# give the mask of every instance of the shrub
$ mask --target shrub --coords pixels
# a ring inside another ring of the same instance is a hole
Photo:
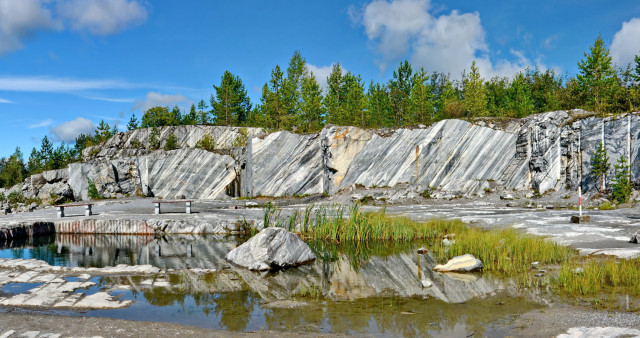
[[[242,128],[239,130],[239,134],[236,138],[232,144],[233,147],[239,147],[246,146],[248,141],[248,133],[247,128]]]
[[[630,173],[629,166],[625,157],[621,156],[618,161],[617,165],[614,165],[615,175],[614,182],[612,185],[612,196],[615,201],[619,204],[628,202],[632,192],[633,185],[630,179]]]
[[[174,133],[170,133],[167,138],[165,142],[164,150],[167,151],[168,151],[180,148],[179,147],[176,136],[175,137]]]
[[[90,179],[88,179],[88,197],[93,200],[97,200],[105,198],[98,192],[98,191],[94,181]]]
[[[143,146],[140,141],[136,138],[135,138],[131,140],[130,144],[133,148],[138,149],[142,149],[143,147]]]
[[[4,194],[5,193],[0,193],[0,201],[2,201],[6,200],[6,198]]]
[[[195,144],[195,147],[198,148],[208,151],[212,151],[214,150],[216,146],[215,142],[211,136],[207,134]]]
[[[613,210],[617,208],[608,201],[604,201],[599,207],[598,209],[601,210]]]
[[[7,198],[10,204],[24,203],[26,200],[24,196],[21,193],[14,191],[10,193]]]
[[[160,147],[159,132],[157,128],[153,127],[150,132],[148,141],[149,143],[150,149],[155,150],[156,150]]]

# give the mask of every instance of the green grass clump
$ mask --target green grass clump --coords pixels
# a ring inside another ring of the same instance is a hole
[[[616,206],[611,204],[609,201],[604,201],[599,207],[598,209],[601,210],[615,210],[616,208]]]
[[[599,258],[593,257],[581,262],[576,263],[563,266],[560,270],[557,277],[552,280],[552,285],[570,295],[577,296],[588,296],[597,295],[601,293],[615,291],[622,291],[628,294],[640,295],[640,260],[636,259],[618,259],[613,257]],[[577,268],[582,268],[581,272],[576,271]]]
[[[576,250],[560,245],[542,237],[523,234],[515,229],[510,229],[487,230],[475,228],[466,228],[461,231],[456,232],[455,243],[446,248],[441,246],[437,248],[448,258],[469,253],[482,261],[485,270],[509,273],[516,273],[530,270],[532,262],[536,261],[543,265],[550,264],[564,264],[577,257]]]

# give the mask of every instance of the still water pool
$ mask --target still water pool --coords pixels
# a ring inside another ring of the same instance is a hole
[[[314,263],[291,269],[272,272],[253,272],[232,266],[223,259],[226,253],[243,242],[244,238],[212,236],[177,236],[55,235],[20,241],[0,243],[0,258],[33,258],[43,260],[53,265],[92,267],[150,264],[165,270],[161,274],[149,276],[92,277],[92,281],[98,284],[83,292],[105,291],[135,302],[125,309],[88,311],[80,314],[135,320],[162,321],[233,331],[281,330],[303,332],[325,332],[390,336],[466,336],[473,333],[477,336],[500,336],[510,334],[512,320],[523,313],[539,307],[529,296],[518,289],[512,280],[486,273],[472,274],[438,274],[430,269],[441,261],[432,255],[415,253],[417,248],[429,244],[422,242],[400,244],[374,243],[366,245],[336,245],[324,242],[310,243],[318,258]],[[193,269],[215,269],[215,272],[201,273]],[[73,315],[81,313],[64,312]]]

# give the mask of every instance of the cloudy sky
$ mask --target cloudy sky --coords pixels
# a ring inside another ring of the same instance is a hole
[[[401,60],[407,59],[416,67],[424,66],[428,71],[442,71],[457,76],[476,59],[484,77],[499,75],[508,76],[527,67],[551,68],[563,74],[575,75],[578,61],[600,33],[611,50],[614,62],[625,67],[640,50],[640,3],[636,0],[603,1],[585,0],[493,1],[379,0],[369,1],[321,0],[296,1],[132,0],[0,0],[0,156],[7,156],[19,145],[27,156],[33,146],[38,146],[44,134],[55,140],[72,140],[80,132],[90,131],[102,119],[123,129],[131,114],[155,105],[177,105],[185,107],[209,96],[226,69],[242,78],[254,103],[259,101],[261,87],[269,78],[271,69],[277,64],[285,67],[294,50],[299,50],[317,76],[326,77],[332,64],[339,62],[347,69],[362,75],[365,80],[387,81]]]

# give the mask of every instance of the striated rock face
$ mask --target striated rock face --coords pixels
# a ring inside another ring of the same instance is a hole
[[[637,113],[609,118],[585,117],[594,114],[579,110],[550,112],[506,121],[490,119],[472,121],[444,120],[427,127],[386,130],[368,130],[352,127],[328,126],[319,133],[300,135],[284,131],[266,135],[262,129],[213,126],[186,126],[158,128],[161,144],[173,132],[182,148],[167,152],[163,150],[151,151],[148,146],[150,129],[142,129],[116,135],[102,145],[86,149],[83,154],[87,162],[71,164],[67,169],[42,173],[29,178],[24,183],[8,190],[0,189],[0,193],[19,192],[28,197],[49,197],[53,194],[69,199],[71,190],[75,199],[86,199],[87,180],[92,179],[105,198],[130,195],[160,196],[171,199],[182,195],[190,199],[210,199],[243,196],[288,196],[325,193],[331,195],[357,185],[367,187],[399,187],[404,190],[403,196],[416,196],[429,188],[432,197],[465,196],[482,195],[487,189],[535,190],[542,194],[548,190],[576,189],[579,184],[586,193],[597,191],[597,181],[589,175],[591,157],[600,143],[605,143],[612,165],[623,155],[630,159],[633,183],[640,177],[640,141],[640,124]],[[211,135],[216,144],[216,150],[211,152],[190,148],[205,135]],[[612,170],[607,181],[613,178]]]
[[[282,228],[265,228],[256,235],[238,247],[230,251],[225,258],[230,262],[236,265],[252,270],[265,270],[285,268],[310,262],[316,259],[315,254],[310,250],[309,246],[296,235]]]
[[[439,272],[468,272],[477,271],[483,269],[483,264],[480,260],[469,254],[466,254],[461,256],[457,256],[448,261],[445,265],[436,265],[432,270]]]
[[[121,195],[133,195],[160,196],[171,200],[180,194],[191,199],[214,199],[224,196],[225,188],[236,178],[237,172],[236,162],[231,156],[218,154],[195,148],[166,151],[157,151],[147,155],[115,159],[110,162],[74,163],[69,165],[69,184],[73,190],[74,195],[84,200],[88,198],[87,191],[89,179],[93,180],[100,194],[106,197],[117,197]]]
[[[252,141],[252,157],[253,165],[252,169],[253,183],[252,181],[254,195],[272,196],[289,196],[307,194],[319,194],[323,192],[323,161],[319,134],[300,135],[282,131],[268,135],[263,139],[255,137]]]
[[[171,133],[176,137],[178,146],[183,149],[192,147],[206,135],[210,136],[215,143],[216,149],[228,149],[234,147],[247,145],[245,138],[255,137],[265,132],[260,128],[231,127],[217,126],[194,125],[196,126],[173,126],[157,128],[158,134],[157,138],[160,142],[160,150],[164,147],[167,138]],[[84,150],[82,155],[84,160],[111,160],[117,158],[136,156],[147,154],[151,152],[149,140],[153,128],[144,128],[122,133],[118,133],[103,144],[98,146],[89,147]],[[243,129],[246,136],[241,134]]]

